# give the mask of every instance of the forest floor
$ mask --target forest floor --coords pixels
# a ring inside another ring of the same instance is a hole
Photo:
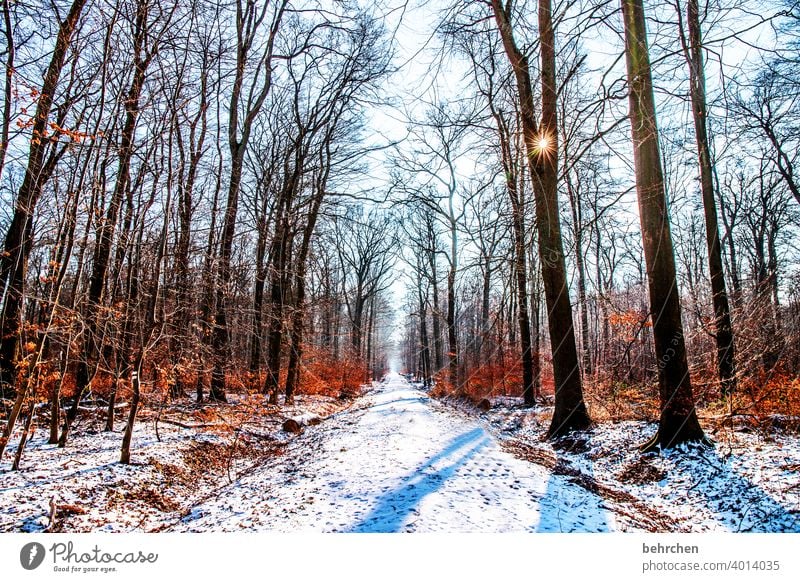
[[[299,398],[295,406],[265,410],[259,399],[242,397],[230,405],[173,407],[162,415],[144,414],[134,433],[133,465],[118,464],[120,432],[101,432],[101,415],[85,415],[66,450],[47,445],[43,427],[30,440],[20,471],[9,471],[14,442],[0,466],[0,531],[74,531],[475,532],[723,531],[800,532],[800,438],[784,431],[746,432],[727,429],[716,431],[714,448],[694,446],[642,456],[635,448],[654,432],[654,425],[642,422],[606,423],[556,443],[542,442],[548,409],[523,409],[515,399],[501,399],[488,411],[432,399],[422,390],[395,374],[354,401],[309,396]],[[302,424],[301,434],[288,434],[280,427],[287,417]]]

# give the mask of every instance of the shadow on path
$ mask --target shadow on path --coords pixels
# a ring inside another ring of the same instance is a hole
[[[401,485],[378,498],[376,505],[367,516],[346,531],[354,533],[385,533],[398,532],[406,520],[416,509],[424,497],[440,489],[466,462],[492,441],[482,428],[475,428],[452,439],[443,450],[431,457],[403,479]],[[433,466],[441,461],[446,464],[438,469]]]

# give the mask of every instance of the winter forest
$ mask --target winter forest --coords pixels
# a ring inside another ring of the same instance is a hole
[[[184,0],[2,0],[0,168],[0,532],[263,531],[390,532],[800,531],[800,4],[795,0]]]

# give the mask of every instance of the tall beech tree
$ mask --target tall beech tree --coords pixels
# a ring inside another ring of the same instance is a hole
[[[730,310],[724,274],[714,182],[714,171],[708,134],[708,109],[706,99],[705,69],[698,0],[686,0],[686,28],[688,28],[688,40],[684,32],[683,24],[679,27],[683,49],[689,68],[690,95],[699,163],[701,193],[703,203],[709,268],[714,316],[714,328],[717,351],[717,366],[723,394],[731,394],[736,388],[735,349]]]
[[[50,116],[60,78],[69,54],[69,48],[87,0],[73,0],[65,19],[60,22],[54,48],[37,99],[35,112],[32,121],[27,165],[22,183],[15,201],[13,214],[4,239],[3,251],[0,255],[0,299],[5,295],[2,312],[0,316],[0,336],[3,340],[0,349],[0,397],[15,394],[9,387],[13,385],[23,304],[25,279],[34,236],[33,228],[34,214],[43,189],[55,166],[45,163],[45,157],[59,137],[59,133],[51,134]],[[9,88],[11,81],[10,69],[6,69],[6,83]],[[5,6],[6,28],[10,23],[7,6]],[[5,157],[6,139],[3,135],[3,153]],[[12,31],[7,29],[6,34],[11,35]]]
[[[555,411],[546,436],[553,438],[590,427],[591,421],[584,401],[569,292],[560,223],[557,188],[558,174],[558,141],[555,37],[550,0],[540,0],[538,12],[541,92],[541,123],[536,120],[532,80],[528,58],[520,49],[514,34],[510,6],[498,0],[492,0],[491,5],[504,48],[515,75],[519,100],[521,122],[527,155],[527,162],[534,193],[539,255],[547,309],[555,385]]]
[[[276,41],[289,0],[276,0],[259,3],[254,0],[236,0],[236,57],[234,75],[228,110],[228,143],[230,158],[230,171],[226,205],[223,219],[216,283],[216,305],[212,341],[214,356],[209,395],[211,400],[225,401],[225,374],[227,367],[230,341],[226,308],[226,297],[231,278],[231,258],[236,227],[240,193],[245,157],[254,123],[272,88]],[[246,85],[248,66],[255,59],[255,76],[250,85]],[[266,38],[259,54],[253,55],[259,41],[265,33]],[[267,19],[267,27],[262,26]]]
[[[697,418],[688,365],[681,313],[681,309],[660,152],[644,12],[642,0],[622,0],[625,35],[625,51],[629,88],[629,108],[640,219],[647,274],[654,341],[657,361],[661,410],[658,431],[641,449],[647,452],[658,446],[669,448],[686,441],[705,441],[704,434]]]

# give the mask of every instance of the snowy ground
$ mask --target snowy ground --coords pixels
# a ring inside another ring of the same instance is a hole
[[[655,424],[643,422],[627,422],[602,424],[583,434],[577,434],[554,446],[539,440],[548,423],[536,413],[527,412],[519,407],[505,405],[480,415],[504,441],[504,446],[519,456],[553,467],[572,476],[574,481],[599,492],[609,502],[619,502],[621,511],[632,509],[647,522],[648,531],[694,532],[800,532],[800,437],[777,430],[754,430],[706,429],[715,446],[686,446],[673,450],[641,455],[637,449],[657,430]]]
[[[294,443],[304,451],[297,455],[288,454],[273,470],[254,473],[240,480],[223,495],[199,505],[172,528],[179,531],[238,530],[243,528],[276,531],[379,532],[439,531],[458,532],[555,531],[605,531],[618,528],[615,516],[605,508],[601,498],[542,466],[515,458],[504,450],[479,421],[451,411],[396,375],[381,390],[365,399],[359,411],[342,414],[321,431]]]
[[[161,425],[159,443],[150,422],[140,423],[135,444],[139,465],[125,467],[117,464],[119,436],[83,430],[66,451],[44,444],[38,433],[26,454],[23,472],[8,472],[9,458],[0,465],[0,531],[42,531],[49,523],[49,500],[57,499],[57,528],[66,531],[185,531],[444,532],[755,531],[800,531],[800,447],[797,436],[748,434],[729,431],[717,434],[717,447],[640,456],[635,447],[654,431],[644,423],[607,424],[556,445],[540,442],[547,411],[529,411],[505,400],[485,414],[439,402],[395,375],[347,409],[340,402],[306,399],[282,414],[309,421],[302,435],[288,436],[274,422],[256,426],[240,422],[233,433],[219,430],[216,422]]]
[[[281,408],[265,405],[262,397],[249,398],[229,395],[230,404],[197,406],[192,404],[175,407],[160,415],[152,411],[141,414],[134,431],[131,465],[118,464],[125,411],[120,415],[115,432],[103,432],[104,412],[88,410],[79,415],[66,449],[47,444],[46,427],[40,425],[29,442],[23,457],[20,471],[9,471],[18,440],[13,438],[0,465],[0,532],[87,531],[123,532],[155,531],[178,519],[195,504],[215,495],[248,472],[261,470],[279,456],[294,436],[281,430],[282,421],[288,417],[312,425],[347,407],[348,403],[321,396],[298,397],[297,405]],[[54,523],[51,504],[56,508]]]

